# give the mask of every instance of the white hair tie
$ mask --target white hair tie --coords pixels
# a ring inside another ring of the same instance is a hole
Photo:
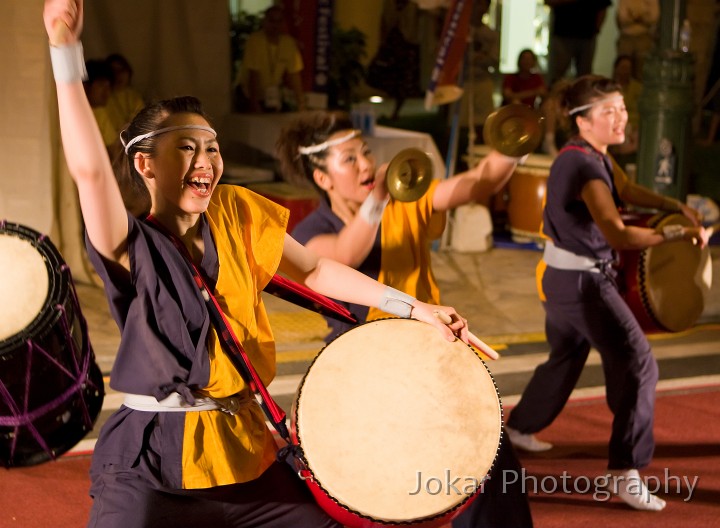
[[[597,104],[623,99],[623,95],[615,95],[615,96],[603,98],[587,104],[576,107],[568,111],[568,114],[572,116],[574,114],[588,109],[592,107]]]
[[[346,135],[332,140],[328,140],[322,143],[298,148],[298,152],[303,155],[313,154],[324,150],[332,146],[343,143],[360,135],[361,131],[356,129],[351,131]]]
[[[210,133],[215,137],[217,137],[216,131],[210,127],[202,125],[180,125],[162,128],[161,128],[154,131],[136,136],[126,143],[123,138],[121,132],[120,136],[121,144],[122,142],[126,154],[128,154],[131,147],[137,143],[145,139],[164,133],[177,130],[186,129],[193,129],[206,131]]]

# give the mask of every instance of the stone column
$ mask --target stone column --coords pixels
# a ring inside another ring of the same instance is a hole
[[[683,52],[680,45],[682,26],[686,16],[685,0],[660,0],[661,15],[659,27],[660,35],[658,47],[645,60],[643,72],[643,95],[639,102],[640,120],[638,162],[638,183],[663,194],[685,201],[690,165],[688,156],[692,132],[692,121],[694,105],[694,74],[695,64],[692,52]]]

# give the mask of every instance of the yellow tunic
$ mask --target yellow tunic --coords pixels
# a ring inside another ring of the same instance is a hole
[[[218,251],[219,275],[214,294],[261,379],[267,386],[275,376],[275,344],[261,293],[277,269],[281,258],[286,227],[289,215],[287,210],[244,188],[221,185],[216,188],[206,215]],[[202,488],[250,481],[260,476],[274,460],[277,447],[265,423],[265,417],[258,405],[250,404],[234,415],[219,411],[186,412],[182,460],[184,488]],[[248,393],[245,383],[222,349],[215,332],[211,332],[208,344],[210,359],[210,379],[205,391],[211,397],[225,397],[241,392]]]
[[[434,180],[425,195],[415,202],[402,202],[391,199],[383,214],[381,225],[381,267],[378,278],[379,282],[397,289],[415,297],[421,301],[436,304],[440,302],[439,290],[431,268],[431,242],[442,235],[446,222],[446,216],[444,212],[433,211],[432,200],[439,180]],[[370,308],[367,321],[391,316],[376,308]]]

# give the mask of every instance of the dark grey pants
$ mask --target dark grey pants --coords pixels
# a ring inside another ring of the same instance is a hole
[[[521,465],[507,436],[503,434],[497,457],[489,479],[485,481],[482,489],[471,504],[452,523],[452,528],[532,528],[533,522],[526,491],[523,482]]]
[[[204,528],[248,528],[252,527],[275,528],[343,528],[318,507],[308,489],[286,463],[276,462],[259,478],[251,482],[202,490],[162,490],[149,486],[146,480],[139,478],[133,471],[104,472],[101,477],[102,482],[95,497],[88,524],[88,528],[175,528],[181,527]]]
[[[596,47],[596,38],[569,38],[565,37],[551,36],[549,44],[549,62],[548,66],[549,74],[549,84],[551,85],[568,73],[571,63],[574,63],[575,69],[575,78],[591,73]]]
[[[563,408],[576,384],[592,346],[600,353],[606,386],[606,399],[613,416],[612,430],[609,446],[609,469],[643,468],[650,463],[654,450],[654,436],[653,432],[655,392],[658,375],[658,366],[647,340],[635,317],[620,295],[613,281],[600,273],[555,270],[548,268],[541,282],[548,301],[544,304],[546,315],[546,336],[551,349],[548,360],[537,367],[517,406],[512,410],[507,425],[524,433],[535,433],[550,425]]]

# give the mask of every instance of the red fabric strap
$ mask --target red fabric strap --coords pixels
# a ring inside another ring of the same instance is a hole
[[[291,443],[290,435],[285,422],[286,414],[273,399],[251,363],[245,351],[227,320],[218,302],[212,293],[200,271],[195,265],[187,249],[180,239],[168,230],[153,217],[148,214],[147,221],[169,238],[184,258],[205,301],[212,321],[215,326],[225,351],[255,396],[266,415],[282,438],[287,442]]]

